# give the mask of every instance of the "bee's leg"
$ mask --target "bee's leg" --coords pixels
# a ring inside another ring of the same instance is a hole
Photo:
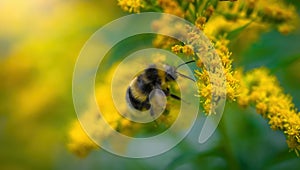
[[[171,97],[177,100],[181,100],[182,99],[178,96],[174,94],[170,94]]]
[[[170,95],[170,91],[168,87],[164,90],[163,91],[166,96],[168,96]]]
[[[151,106],[150,110],[150,114],[153,118],[155,115],[153,108]]]
[[[182,99],[180,99],[182,98],[174,94],[170,94],[171,97],[177,100],[183,101],[184,103],[189,104],[190,104],[190,103]]]
[[[170,113],[170,103],[166,103],[166,106],[164,112],[162,114],[166,116],[167,115]]]
[[[154,124],[155,122],[155,127],[158,127],[158,124],[154,116],[155,116],[155,114],[151,106],[150,110],[150,114],[153,118]]]

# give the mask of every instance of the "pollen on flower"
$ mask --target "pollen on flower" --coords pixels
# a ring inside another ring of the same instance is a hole
[[[267,104],[263,102],[260,102],[256,104],[256,109],[257,113],[264,115],[266,114],[268,108]]]
[[[173,51],[176,55],[177,54],[182,52],[182,46],[180,45],[175,45],[171,47],[172,53]]]
[[[171,47],[172,52],[176,53],[174,54],[182,53],[188,55],[186,56],[190,56],[194,55],[193,47],[189,45],[175,45]]]
[[[228,47],[229,42],[226,38],[213,39],[214,44],[207,39],[202,37],[203,33],[199,29],[191,28],[187,26],[187,42],[184,43],[184,45],[175,45],[171,48],[174,53],[182,53],[188,56],[193,55],[196,60],[197,66],[201,68],[199,70],[195,70],[195,74],[197,78],[197,83],[199,88],[198,93],[201,98],[201,102],[205,110],[208,115],[215,112],[212,110],[217,104],[219,99],[225,99],[227,96],[230,100],[234,101],[237,96],[237,91],[239,84],[238,80],[235,77],[236,72],[232,71],[232,61],[230,58],[231,53],[229,52]]]
[[[118,0],[118,5],[125,11],[132,13],[132,12],[135,13],[139,13],[141,8],[144,8],[143,1],[144,0]]]
[[[201,16],[197,18],[195,22],[195,26],[201,30],[204,30],[207,18],[206,20],[206,17]]]
[[[184,45],[182,49],[182,53],[187,55],[188,56],[194,55],[193,47],[189,45]]]
[[[208,18],[212,16],[215,10],[213,6],[211,4],[205,11],[205,16]]]

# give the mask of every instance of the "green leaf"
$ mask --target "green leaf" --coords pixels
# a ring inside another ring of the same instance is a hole
[[[187,163],[193,163],[197,162],[197,165],[199,165],[199,161],[203,161],[200,159],[204,158],[208,158],[206,157],[218,155],[219,156],[223,154],[221,153],[220,153],[218,148],[215,148],[210,150],[202,152],[191,151],[181,152],[183,153],[171,161],[165,169],[166,169],[170,170],[175,169],[180,166]],[[206,166],[205,164],[202,165]],[[200,168],[199,166],[198,168]]]
[[[296,62],[298,60],[300,60],[300,54],[296,54],[294,55],[289,56],[285,57],[282,57],[280,61],[276,61],[274,64],[270,64],[274,67],[271,68],[271,72],[274,73],[279,70],[283,68],[285,68]]]
[[[230,40],[234,39],[235,38],[243,31],[254,21],[250,21],[250,22],[240,27],[239,27],[232,31],[227,34],[227,38]]]

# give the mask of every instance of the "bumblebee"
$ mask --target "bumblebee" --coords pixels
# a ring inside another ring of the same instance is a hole
[[[152,64],[135,77],[131,82],[126,92],[126,99],[127,103],[130,107],[135,109],[139,111],[146,111],[150,110],[151,117],[155,115],[155,112],[151,106],[151,99],[160,94],[156,94],[152,95],[153,90],[161,90],[165,96],[169,96],[177,100],[181,100],[180,97],[170,92],[170,83],[174,82],[179,76],[195,81],[191,78],[176,71],[181,66],[190,63],[195,62],[195,60],[192,60],[179,65],[176,67],[164,64],[162,65],[156,64]],[[157,100],[156,103],[160,103]]]

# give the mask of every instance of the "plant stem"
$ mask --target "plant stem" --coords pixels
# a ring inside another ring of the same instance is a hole
[[[225,156],[228,162],[228,165],[229,169],[234,170],[236,170],[241,169],[238,161],[235,156],[233,152],[233,150],[231,146],[229,137],[227,131],[226,127],[226,123],[223,116],[223,120],[222,118],[221,121],[219,125],[219,128],[221,133],[223,146],[222,146],[224,153]]]

